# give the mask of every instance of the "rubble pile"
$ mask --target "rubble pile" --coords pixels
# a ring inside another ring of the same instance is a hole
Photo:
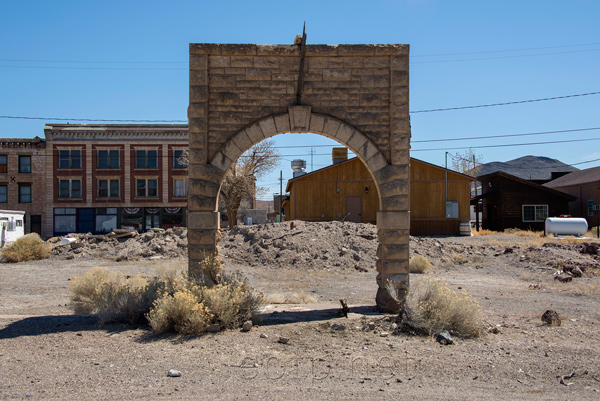
[[[146,232],[141,234],[134,230],[116,230],[105,235],[79,234],[70,234],[65,237],[54,237],[46,241],[52,245],[51,253],[57,257],[68,259],[87,257],[112,259],[118,261],[135,260],[141,258],[149,258],[153,259],[183,257],[187,257],[187,228],[175,227],[169,229],[153,228]]]

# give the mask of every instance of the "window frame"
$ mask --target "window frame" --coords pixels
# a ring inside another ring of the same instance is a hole
[[[120,179],[116,178],[98,178],[97,193],[97,199],[120,199]],[[117,192],[116,195],[113,195],[113,183],[116,182],[116,188]],[[106,180],[106,188],[101,188],[101,182]],[[104,189],[107,191],[106,196],[102,196],[100,191]]]
[[[58,170],[78,170],[82,169],[82,153],[83,153],[81,149],[58,149]],[[65,151],[69,153],[66,156],[67,167],[63,167],[63,160],[66,160],[63,156]],[[79,164],[78,166],[73,166],[73,160],[78,160]],[[73,152],[79,152],[79,157],[73,157]]]
[[[0,154],[0,159],[3,158],[4,158],[4,162],[3,164],[0,160],[0,174],[7,173],[8,173],[8,155],[6,154]],[[2,171],[3,170],[5,171]]]
[[[82,199],[82,178],[58,178],[58,199]],[[62,196],[63,187],[61,189],[61,182],[68,182],[68,196]],[[74,192],[73,187],[73,182],[79,182],[79,196],[74,196],[73,193]]]
[[[144,199],[159,199],[158,192],[158,178],[136,178],[135,181],[136,186],[135,187],[135,198]],[[150,193],[151,187],[150,189],[149,182],[154,181],[156,185],[154,188],[156,192],[156,194],[152,196]],[[140,195],[140,189],[144,188],[144,195]],[[139,185],[142,180],[145,186],[141,187]]]
[[[31,174],[32,166],[32,159],[31,155],[18,155],[18,169],[19,173],[24,174]],[[28,166],[23,164],[21,160],[26,160],[28,159],[29,161]],[[23,171],[24,167],[28,167],[28,171]]]
[[[522,205],[522,222],[538,223],[543,222],[548,218],[549,214],[549,206],[546,204],[529,204],[525,205],[526,204]],[[533,207],[533,220],[526,220],[525,208],[527,207],[528,208]],[[538,219],[538,208],[542,210],[546,209],[545,210],[545,216],[542,220]]]
[[[120,169],[120,149],[97,149],[97,159],[96,168],[100,170],[108,170],[112,169],[113,170]],[[106,168],[100,165],[102,160],[106,160]],[[111,164],[112,161],[116,161],[116,167]],[[103,158],[101,155],[101,151],[102,153],[106,152],[106,154]],[[116,152],[116,157],[113,156]]]
[[[178,161],[179,159],[183,154],[186,150],[187,149],[173,149],[173,161],[172,168],[175,170],[183,170],[187,168],[189,166],[182,164],[181,165]],[[177,153],[179,153],[179,156],[177,156]]]
[[[8,203],[8,185],[6,184],[0,184],[0,199],[0,203]],[[4,194],[1,193],[2,191],[1,192],[2,187],[4,190]],[[4,196],[5,201],[2,201],[2,196]]]
[[[158,161],[158,149],[135,149],[135,168],[145,170],[158,169],[159,164]],[[149,166],[149,160],[154,160],[154,166]],[[153,152],[156,154],[152,157],[149,157],[149,152]],[[140,155],[143,151],[143,156]]]
[[[183,199],[187,198],[188,194],[188,178],[186,177],[179,178],[177,177],[173,177],[173,198],[176,199]],[[179,196],[177,194],[177,181],[183,181],[184,186],[183,188],[184,194]]]
[[[18,185],[18,203],[32,203],[32,186],[33,185],[29,184],[22,183]],[[27,194],[22,194],[22,189],[24,188],[29,188],[29,193]],[[29,196],[29,200],[24,202],[23,197],[24,195]]]

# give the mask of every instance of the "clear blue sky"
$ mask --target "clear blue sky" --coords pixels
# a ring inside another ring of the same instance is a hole
[[[558,1],[453,1],[431,0],[379,1],[170,1],[37,1],[0,3],[0,115],[63,118],[185,120],[188,101],[188,43],[291,43],[306,20],[308,44],[406,43],[411,45],[410,111],[467,106],[600,92],[600,2],[596,0]],[[474,149],[486,161],[505,161],[527,155],[547,156],[571,164],[600,159],[599,130],[471,141],[417,143],[424,140],[528,133],[600,127],[600,94],[558,100],[485,108],[412,114],[412,156],[442,166],[448,148],[554,141],[587,140],[579,142]],[[43,137],[43,126],[56,120],[0,119],[0,137]],[[315,135],[300,140],[295,134],[275,137],[279,146],[328,144],[329,140]],[[314,169],[330,164],[329,148],[315,148]],[[286,159],[306,158],[310,166],[309,148],[281,149]],[[278,193],[279,170],[262,181]],[[282,161],[283,178],[292,178],[288,160]],[[600,166],[600,160],[576,165],[580,168]]]

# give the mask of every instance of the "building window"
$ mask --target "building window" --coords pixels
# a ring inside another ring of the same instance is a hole
[[[136,179],[136,197],[141,198],[154,198],[158,197],[157,183],[157,179]]]
[[[7,173],[7,155],[0,155],[0,173]]]
[[[77,199],[81,198],[81,179],[59,179],[59,198],[66,198]]]
[[[118,179],[99,179],[98,182],[98,198],[120,198],[119,189],[120,188]]]
[[[176,198],[182,198],[187,197],[188,178],[184,179],[174,179],[174,195],[172,195]]]
[[[31,156],[27,155],[19,155],[19,173],[31,173]]]
[[[158,165],[157,162],[158,154],[158,150],[136,150],[136,168],[141,169],[156,169]]]
[[[73,149],[74,150],[59,150],[59,169],[81,169],[81,150],[77,150]]]
[[[95,231],[99,233],[108,233],[115,230],[118,226],[118,208],[96,208],[96,224]]]
[[[119,150],[98,150],[97,155],[97,169],[118,169],[120,162],[119,154]]]
[[[7,203],[7,185],[0,185],[0,203]]]
[[[19,193],[18,200],[19,198],[19,203],[31,203],[31,185],[29,184],[20,184],[19,187]]]
[[[55,234],[60,233],[64,234],[76,232],[76,208],[54,208],[54,230]]]
[[[523,222],[544,222],[548,216],[548,205],[522,205],[523,215]]]
[[[174,150],[173,153],[173,168],[176,169],[183,169],[187,168],[187,164],[182,158],[186,152],[183,150]]]

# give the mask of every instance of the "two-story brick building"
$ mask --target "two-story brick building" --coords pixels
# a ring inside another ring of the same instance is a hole
[[[106,233],[116,228],[134,228],[141,231],[156,227],[166,228],[185,225],[185,210],[187,203],[187,167],[179,158],[188,147],[188,125],[129,125],[125,124],[105,125],[90,125],[54,124],[45,126],[46,148],[45,168],[47,177],[45,187],[48,198],[44,211],[43,236],[62,235],[72,232]]]
[[[38,137],[31,139],[23,139],[19,138],[11,139],[4,138],[0,139],[0,209],[24,211],[25,215],[23,221],[25,232],[36,232],[43,235],[42,224],[44,211],[47,204],[46,191],[46,142]]]

